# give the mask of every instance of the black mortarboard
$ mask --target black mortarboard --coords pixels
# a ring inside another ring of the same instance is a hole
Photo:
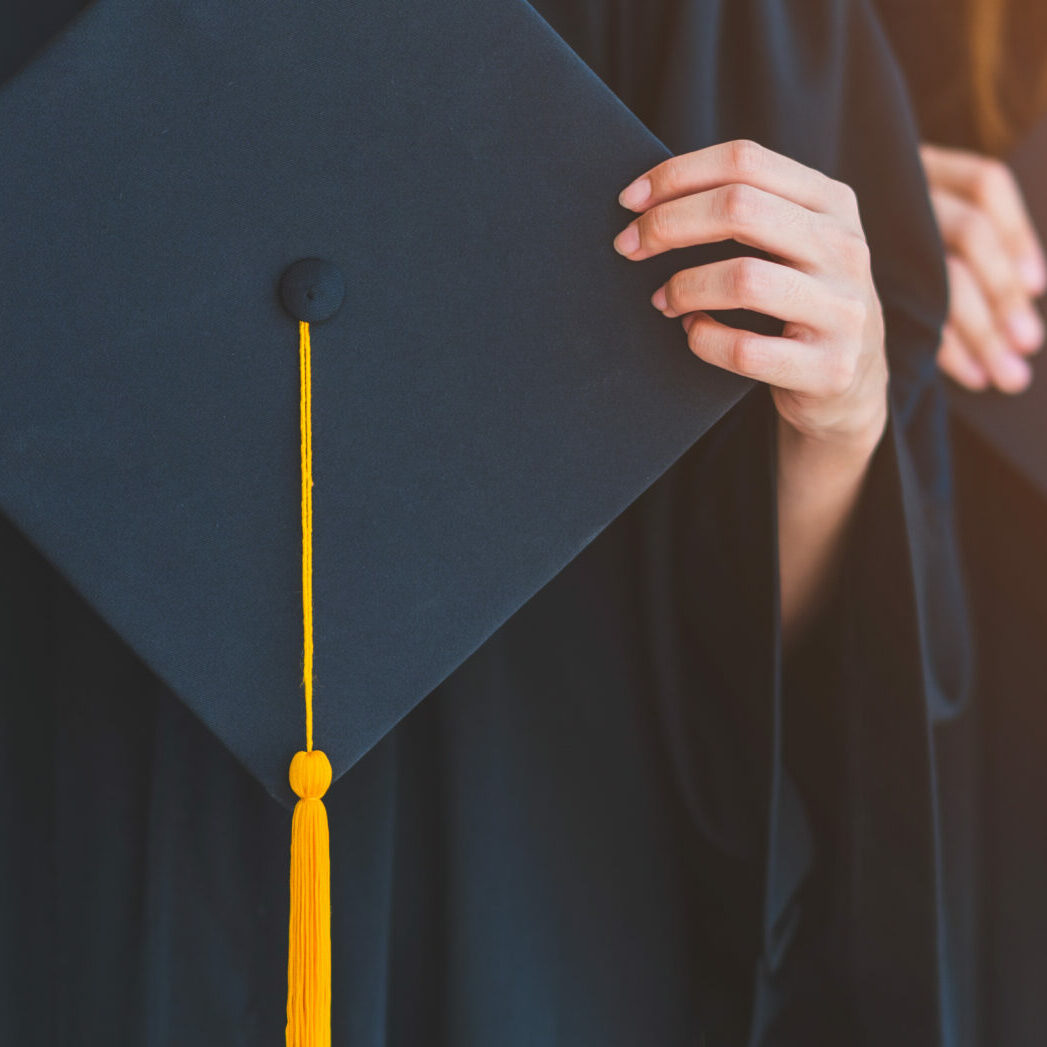
[[[610,241],[629,218],[615,203],[620,188],[667,152],[522,0],[386,3],[102,0],[0,95],[0,137],[6,142],[0,212],[5,364],[0,393],[0,505],[273,794],[289,800],[285,766],[302,733],[297,492],[297,328],[277,296],[281,273],[303,256],[329,260],[345,280],[342,308],[314,332],[317,728],[339,776],[643,490],[744,392],[746,384],[696,362],[678,330],[646,303],[661,274],[617,258]]]
[[[315,491],[316,738],[340,776],[630,503],[745,392],[749,384],[696,362],[678,329],[647,304],[673,259],[636,267],[614,255],[610,241],[627,220],[616,193],[667,152],[523,0],[457,0],[452,4],[259,0],[100,0],[0,95],[0,137],[5,143],[0,214],[5,352],[0,397],[0,507],[274,795],[288,801],[287,764],[302,741],[297,319],[319,323],[312,336]]]
[[[952,390],[952,405],[962,419],[1029,480],[1042,495],[1047,496],[1047,365],[1042,352],[1030,360],[1035,378],[1026,391],[1018,395],[1007,395],[995,391],[972,393],[954,386]],[[1047,120],[1042,120],[1020,145],[1009,160],[1022,188],[1035,224],[1042,238],[1047,239]],[[1041,314],[1047,317],[1041,300]]]

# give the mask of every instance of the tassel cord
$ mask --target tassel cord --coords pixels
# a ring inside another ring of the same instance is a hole
[[[309,322],[299,321],[301,470],[302,581],[303,619],[303,677],[306,725],[306,751],[313,750],[313,685],[314,667],[313,618],[313,475],[311,347]]]
[[[329,826],[322,798],[332,781],[332,769],[326,754],[313,748],[313,507],[311,354],[309,323],[302,321],[299,326],[301,471],[303,654],[303,683],[305,703],[306,749],[295,754],[289,770],[289,782],[298,799],[293,813],[290,854],[290,887],[286,1047],[331,1047],[331,943]]]

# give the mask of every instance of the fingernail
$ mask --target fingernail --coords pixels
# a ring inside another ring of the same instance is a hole
[[[667,307],[667,296],[664,288],[659,288],[652,296],[651,301],[652,305],[658,310],[664,312]]]
[[[619,196],[619,202],[624,208],[635,209],[643,205],[651,194],[651,183],[648,178],[644,177],[633,182],[622,191]]]
[[[1034,255],[1023,258],[1019,263],[1019,272],[1023,282],[1030,293],[1040,296],[1047,288],[1047,270],[1042,259]]]
[[[614,247],[620,254],[628,256],[632,254],[638,250],[640,245],[640,236],[635,224],[631,224],[624,229],[614,240]]]
[[[1025,389],[1031,380],[1031,371],[1027,363],[1019,357],[1007,352],[999,361],[997,367],[997,383],[1004,392],[1019,392]]]
[[[1026,350],[1036,349],[1042,342],[1044,337],[1044,330],[1042,322],[1039,317],[1031,308],[1021,308],[1011,313],[1007,318],[1007,327],[1011,337],[1019,348]]]
[[[689,334],[691,327],[695,324],[696,317],[694,313],[688,313],[682,319],[682,324],[687,334]]]

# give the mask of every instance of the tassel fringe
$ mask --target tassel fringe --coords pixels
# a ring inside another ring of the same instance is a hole
[[[291,787],[300,798],[296,804],[292,820],[286,1047],[331,1047],[331,956],[330,861],[328,818],[322,798],[332,780],[331,764],[323,752],[314,750],[296,754],[292,761],[289,776]]]

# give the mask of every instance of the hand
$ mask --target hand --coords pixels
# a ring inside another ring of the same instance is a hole
[[[632,182],[620,195],[621,205],[640,214],[615,238],[614,248],[631,260],[642,260],[672,249],[731,239],[771,254],[774,261],[744,256],[679,271],[652,296],[652,304],[666,316],[681,318],[691,350],[705,361],[769,385],[782,423],[805,441],[871,454],[885,426],[887,376],[882,313],[872,279],[869,255],[853,191],[845,185],[750,141],[733,141],[668,159]],[[708,310],[750,309],[782,319],[786,323],[780,338],[733,329],[710,318]]]
[[[1044,326],[1031,302],[1047,288],[1047,271],[1043,251],[1010,168],[995,159],[960,150],[923,145],[921,155],[931,192],[931,200],[947,251],[950,307],[938,356],[939,367],[962,385],[976,391],[992,385],[1011,394],[1025,389],[1032,378],[1026,356],[1043,346]]]

